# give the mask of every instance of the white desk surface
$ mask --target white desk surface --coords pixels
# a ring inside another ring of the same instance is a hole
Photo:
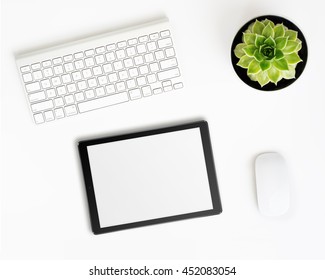
[[[324,39],[322,32],[324,26],[323,3],[317,0],[301,1],[214,0],[184,1],[167,0],[153,1],[62,0],[50,1],[32,0],[28,1],[4,0],[2,4],[2,88],[1,92],[2,172],[1,257],[8,259],[240,259],[325,259],[325,132]],[[209,122],[220,191],[224,211],[221,215],[146,227],[97,236],[91,233],[86,197],[76,144],[78,140],[96,136],[112,135],[192,121],[204,119]],[[96,111],[46,125],[36,126],[31,119],[15,64],[15,54],[23,51],[152,19],[166,16],[170,19],[185,86],[181,91]],[[308,62],[304,73],[294,84],[278,92],[261,92],[247,86],[235,74],[230,59],[230,49],[233,38],[240,27],[254,17],[269,14],[282,16],[292,21],[304,32],[309,48]],[[253,163],[258,154],[267,151],[278,151],[287,159],[293,181],[291,210],[286,216],[271,219],[261,216],[257,208]]]

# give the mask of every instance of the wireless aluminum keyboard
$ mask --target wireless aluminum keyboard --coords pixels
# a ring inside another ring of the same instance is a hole
[[[178,89],[183,87],[168,20],[164,20],[136,27],[89,38],[82,40],[18,57],[17,63],[34,120],[36,124],[47,122],[105,107],[143,98]]]

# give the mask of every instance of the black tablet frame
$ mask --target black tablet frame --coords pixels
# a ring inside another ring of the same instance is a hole
[[[169,127],[133,133],[115,136],[101,138],[82,141],[78,143],[79,154],[80,156],[86,190],[90,214],[91,224],[93,233],[96,234],[106,233],[120,230],[156,224],[192,218],[221,214],[222,209],[216,174],[208,125],[207,121],[200,121],[191,123]],[[212,202],[213,207],[212,209],[184,214],[165,217],[131,223],[112,226],[101,228],[99,218],[93,183],[87,147],[89,146],[124,140],[129,139],[149,136],[159,134],[189,129],[193,129],[194,128],[199,128],[200,130],[206,166]]]

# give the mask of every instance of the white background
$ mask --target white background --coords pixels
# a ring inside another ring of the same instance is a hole
[[[301,1],[220,0],[180,1],[173,0],[149,1],[117,1],[81,0],[31,1],[5,0],[2,6],[2,79],[1,102],[2,159],[1,226],[1,257],[5,259],[223,259],[325,259],[325,171],[325,111],[324,74],[324,38],[321,31],[324,26],[322,2],[317,0]],[[224,211],[221,215],[141,228],[96,236],[91,233],[86,198],[76,144],[78,140],[95,136],[112,135],[186,122],[205,118],[209,123],[218,179]],[[184,81],[184,89],[174,94],[162,95],[137,102],[120,105],[41,126],[33,125],[15,64],[15,53],[88,35],[155,18],[169,16],[173,29],[173,35]],[[260,92],[245,85],[236,75],[230,62],[230,49],[233,38],[240,27],[252,18],[267,14],[279,15],[291,20],[304,32],[309,48],[308,64],[301,77],[289,87],[278,92]],[[254,180],[253,163],[257,154],[267,151],[278,151],[287,159],[293,182],[291,211],[284,217],[272,219],[264,218],[258,213]]]

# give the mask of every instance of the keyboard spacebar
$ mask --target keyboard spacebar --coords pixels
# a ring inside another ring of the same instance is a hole
[[[121,93],[112,95],[100,98],[95,99],[85,102],[80,103],[78,104],[79,112],[81,113],[101,108],[120,103],[129,101],[128,95],[126,91]]]

